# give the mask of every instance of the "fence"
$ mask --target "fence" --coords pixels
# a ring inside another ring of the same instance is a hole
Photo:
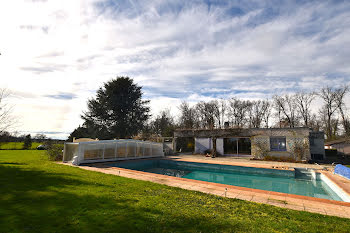
[[[83,163],[88,163],[110,161],[129,159],[145,158],[156,157],[164,156],[163,148],[163,144],[161,143],[152,142],[127,139],[122,139],[120,140],[111,140],[95,141],[72,143],[65,143],[64,148],[63,158],[63,162],[71,162],[76,165],[79,165]]]

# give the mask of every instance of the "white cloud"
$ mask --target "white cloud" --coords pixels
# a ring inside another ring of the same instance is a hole
[[[15,112],[22,121],[20,131],[35,131],[70,132],[80,123],[80,114],[86,107],[86,100],[106,81],[118,75],[128,75],[144,88],[145,97],[151,99],[152,113],[156,114],[164,107],[170,107],[173,114],[177,113],[177,106],[183,99],[191,102],[236,96],[244,98],[265,98],[275,93],[289,92],[300,89],[313,90],[332,83],[350,83],[350,69],[348,63],[350,56],[349,44],[350,40],[350,3],[312,2],[301,5],[291,2],[282,6],[276,6],[264,1],[255,2],[245,1],[238,4],[234,1],[220,5],[213,4],[209,6],[203,2],[175,1],[120,1],[112,2],[99,0],[79,1],[25,1],[16,0],[0,2],[0,26],[1,30],[0,43],[0,77],[2,86],[11,90],[17,98],[11,99],[15,106]],[[227,14],[233,8],[241,8],[241,14]],[[69,98],[61,93],[75,97]]]

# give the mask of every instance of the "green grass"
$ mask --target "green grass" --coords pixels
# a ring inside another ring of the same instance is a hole
[[[350,221],[347,219],[291,210],[234,199],[224,198],[143,181],[136,180],[84,170],[47,161],[44,156],[44,151],[29,150],[25,151],[0,151],[0,232],[128,232],[273,232],[350,232]]]
[[[9,142],[5,143],[1,143],[0,145],[0,149],[3,150],[19,150],[23,149],[24,142]],[[35,149],[41,144],[43,143],[33,142],[31,148],[31,149]]]

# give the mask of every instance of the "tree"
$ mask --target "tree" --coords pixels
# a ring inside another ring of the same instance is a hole
[[[7,102],[8,97],[10,96],[10,92],[6,89],[0,89],[0,133],[7,131],[16,123],[15,119],[12,114],[12,106],[10,106]]]
[[[23,149],[31,149],[32,144],[31,135],[29,134],[25,136],[24,141]]]
[[[335,92],[335,98],[336,104],[338,108],[339,113],[342,119],[342,125],[346,136],[350,136],[350,120],[346,115],[346,106],[344,101],[346,94],[350,91],[349,86],[344,86],[344,87],[336,89]]]
[[[240,128],[242,128],[245,124],[247,120],[247,115],[249,111],[250,105],[250,101],[241,100],[237,98],[233,98],[229,100],[229,106],[228,104],[229,109],[228,114],[228,118],[231,119],[232,124],[237,127]]]
[[[213,129],[215,126],[215,121],[218,119],[220,119],[220,115],[219,108],[217,101],[213,100],[214,101],[206,102],[202,101],[198,103],[197,102],[196,109],[200,117],[201,123],[202,128],[206,128]]]
[[[184,101],[180,104],[179,108],[180,112],[179,125],[181,128],[186,128],[188,129],[197,128],[198,126],[197,114],[195,108],[188,106],[190,105],[186,102]]]
[[[268,100],[258,100],[256,101],[251,101],[249,105],[249,111],[248,109],[249,115],[249,126],[252,127],[256,128],[260,128],[263,122],[265,122],[267,128],[268,126],[268,122],[271,110],[270,109],[270,102],[269,104]]]
[[[308,123],[308,127],[313,129],[315,131],[320,131],[322,127],[323,123],[322,125],[322,116],[321,114],[316,115],[315,113],[311,115],[309,120]],[[318,112],[320,113],[320,111]]]
[[[265,124],[265,127],[268,128],[269,128],[269,122],[271,114],[272,109],[272,105],[269,99],[265,99],[267,100],[263,100],[263,104],[262,106],[264,114],[263,115],[263,120]]]
[[[315,93],[314,92],[308,93],[302,92],[300,92],[296,94],[295,93],[294,98],[295,102],[300,116],[301,116],[303,120],[303,124],[305,127],[309,127],[310,126],[311,110],[311,104],[315,97]]]
[[[171,116],[169,108],[164,110],[163,109],[160,113],[151,123],[152,128],[155,133],[163,137],[169,137],[173,136],[173,133],[175,129],[174,119],[173,116]]]
[[[146,105],[150,102],[147,100],[142,100],[142,96],[141,87],[133,83],[132,79],[128,77],[118,77],[107,82],[100,88],[98,90],[95,98],[88,100],[88,111],[83,113],[82,118],[85,122],[84,123],[88,128],[92,128],[98,138],[102,139],[121,138],[129,138],[141,131],[145,123],[148,119],[150,115],[149,114],[150,108]]]
[[[295,100],[295,96],[286,94],[287,95],[280,96],[276,95],[273,97],[276,111],[278,112],[279,117],[279,121],[281,121],[280,113],[281,114],[282,114],[287,121],[290,128],[295,128],[298,124],[297,106]]]
[[[42,134],[43,133],[39,133],[35,135],[34,138],[36,140],[40,142],[42,142],[46,140],[47,139],[46,135]]]
[[[222,119],[219,122],[219,128],[223,128],[225,123],[225,118],[227,106],[226,101],[225,99],[220,99],[219,104],[220,118],[218,119]]]
[[[9,132],[5,131],[4,131],[0,133],[0,149],[2,145],[8,142],[9,142],[9,140],[11,136],[11,134]]]
[[[337,98],[337,94],[336,90],[330,87],[324,87],[326,88],[322,88],[319,94],[319,95],[324,102],[324,105],[320,112],[323,117],[324,118],[322,118],[325,124],[325,129],[327,137],[327,140],[333,140],[335,136],[333,132],[334,132],[334,125],[338,125],[334,123],[334,115],[336,111],[338,108]]]
[[[72,133],[69,135],[68,140],[69,141],[73,141],[73,138],[96,138],[97,136],[96,130],[95,130],[93,126],[90,126],[85,123],[81,126],[80,125],[75,129],[74,129]]]

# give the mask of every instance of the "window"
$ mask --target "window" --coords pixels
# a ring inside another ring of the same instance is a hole
[[[286,151],[286,138],[284,137],[271,137],[270,140],[270,150],[273,151]]]

